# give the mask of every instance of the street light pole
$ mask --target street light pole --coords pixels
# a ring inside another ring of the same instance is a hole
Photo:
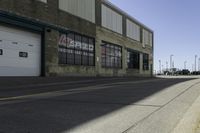
[[[170,57],[170,69],[172,69],[172,57],[175,55],[171,54]]]
[[[200,57],[198,60],[198,71],[200,71]]]
[[[159,69],[161,75],[161,60],[159,60]]]
[[[196,71],[196,63],[197,55],[195,55],[195,62],[194,66],[195,64],[194,68],[195,70],[193,71]]]

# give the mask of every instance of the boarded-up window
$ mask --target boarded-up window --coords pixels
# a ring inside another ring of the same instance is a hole
[[[95,0],[59,0],[59,9],[60,9],[76,16],[80,17],[89,21],[95,23]]]
[[[148,31],[143,29],[143,45],[145,48],[145,45],[149,45],[148,44],[149,40],[148,42],[149,36],[148,38],[149,34]]]
[[[153,45],[153,35],[154,34],[150,33],[150,39],[149,37],[150,43],[149,41],[151,48]]]
[[[152,47],[153,43],[153,37],[152,33],[144,29],[143,30],[143,46],[148,45]]]
[[[122,16],[111,9],[102,4],[102,26],[111,30],[118,33],[122,34]]]
[[[45,3],[47,3],[47,0],[37,0]]]
[[[138,25],[127,19],[126,21],[127,25],[126,29],[127,27],[127,36],[137,41],[140,41],[140,27]]]

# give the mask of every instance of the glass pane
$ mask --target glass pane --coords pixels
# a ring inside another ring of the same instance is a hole
[[[93,39],[89,39],[89,51],[94,51],[94,40]]]
[[[84,50],[88,51],[89,49],[89,41],[87,37],[83,37],[82,40],[82,50]]]
[[[110,57],[111,59],[110,60],[111,62],[110,63],[111,67],[115,67],[115,57]]]
[[[81,51],[75,51],[75,64],[77,65],[81,65],[81,61],[82,57],[81,59],[82,53]]]
[[[74,50],[72,50],[68,49],[67,52],[67,64],[74,64]]]
[[[75,49],[81,49],[81,44],[82,46],[81,40],[81,36],[79,35],[75,35],[75,46],[74,44]]]
[[[72,48],[73,50],[74,46],[74,34],[73,33],[69,33],[67,36],[67,48]]]
[[[85,65],[89,65],[89,61],[88,52],[83,52],[82,57],[82,64]]]
[[[66,49],[62,48],[59,48],[59,64],[66,64]]]
[[[111,67],[111,57],[110,56],[106,56],[106,65],[107,67]]]
[[[101,48],[101,54],[104,55],[106,54],[106,49],[105,45],[102,45]]]
[[[106,56],[104,55],[102,55],[101,59],[101,63],[102,67],[105,67],[106,65]]]
[[[94,53],[89,53],[89,64],[90,66],[94,66]]]

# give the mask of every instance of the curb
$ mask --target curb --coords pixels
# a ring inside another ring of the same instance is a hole
[[[187,111],[183,117],[177,125],[172,132],[173,133],[195,133],[197,129],[200,119],[200,96],[199,96],[192,105]]]

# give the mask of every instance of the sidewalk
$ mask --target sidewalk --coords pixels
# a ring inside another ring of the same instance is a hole
[[[198,125],[199,125],[197,128],[196,133],[200,133],[200,121]]]
[[[199,96],[192,105],[187,111],[174,130],[173,133],[200,133],[200,96]]]

